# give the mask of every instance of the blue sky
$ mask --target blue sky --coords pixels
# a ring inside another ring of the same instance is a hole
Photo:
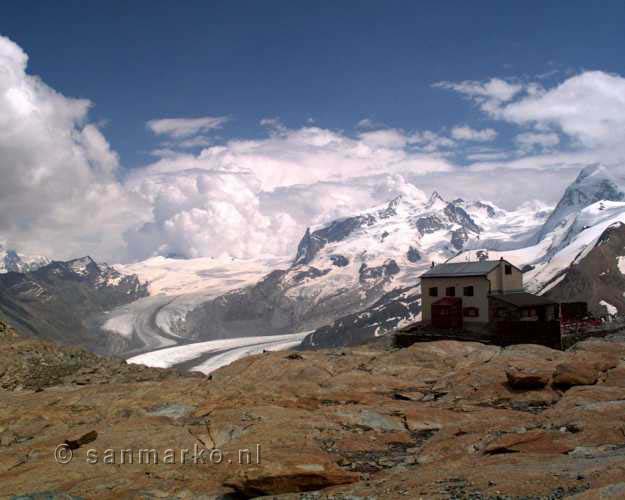
[[[449,199],[459,197],[489,201],[509,211],[530,201],[553,206],[583,166],[600,163],[615,169],[625,165],[625,98],[624,37],[625,3],[620,1],[584,2],[397,2],[166,2],[24,1],[3,5],[0,30],[0,245],[59,258],[88,254],[109,261],[134,261],[157,255],[258,257],[291,255],[306,228],[379,205],[400,194],[420,199],[436,190]]]
[[[146,120],[168,117],[229,116],[233,119],[218,134],[224,137],[257,137],[265,133],[258,123],[264,117],[279,117],[287,126],[298,127],[311,117],[323,127],[351,131],[358,120],[368,117],[392,127],[436,130],[464,122],[476,127],[497,127],[502,144],[510,137],[506,124],[494,123],[457,95],[430,87],[436,81],[483,80],[492,77],[532,78],[545,74],[558,81],[568,72],[592,69],[623,73],[625,3],[621,2],[405,2],[294,2],[290,1],[246,2],[113,2],[22,2],[3,4],[0,31],[21,46],[30,56],[29,71],[66,96],[89,98],[95,105],[90,115],[94,120],[108,122],[103,131],[114,149],[120,153],[124,167],[133,167],[151,161],[148,151],[155,147],[156,139],[145,129]]]

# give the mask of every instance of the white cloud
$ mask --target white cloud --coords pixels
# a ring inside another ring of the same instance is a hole
[[[556,87],[545,92],[526,97],[501,108],[497,113],[502,119],[522,125],[537,124],[546,127],[555,127],[587,147],[597,147],[615,145],[622,145],[625,138],[625,79],[617,75],[613,75],[598,71],[590,71],[571,77]]]
[[[287,129],[280,119],[277,117],[265,117],[260,120],[260,125],[266,128],[271,131],[279,132],[283,132],[287,130]]]
[[[400,191],[413,189],[398,174],[404,171],[418,177],[430,172],[451,171],[454,167],[444,159],[413,148],[415,141],[446,141],[432,134],[421,137],[398,130],[373,131],[372,135],[352,137],[343,133],[314,126],[288,129],[278,122],[264,124],[273,127],[267,138],[252,140],[231,140],[219,145],[209,145],[197,154],[184,153],[184,147],[204,146],[206,138],[198,134],[222,125],[222,119],[170,119],[151,122],[150,129],[169,138],[154,152],[160,158],[149,166],[124,172],[122,184],[118,155],[112,150],[101,131],[87,120],[90,101],[66,98],[25,72],[27,57],[19,47],[4,37],[0,40],[0,234],[10,245],[31,253],[42,253],[55,258],[68,258],[87,253],[104,260],[123,260],[126,248],[132,258],[171,253],[192,257],[227,254],[240,257],[292,253],[306,225],[380,204]]]
[[[434,152],[451,148],[455,145],[455,141],[447,137],[443,136],[431,131],[419,131],[421,132],[416,132],[410,135],[409,139],[409,143],[418,145],[421,151],[428,153],[434,153]]]
[[[146,171],[150,173],[179,171],[191,169],[235,171],[251,173],[259,179],[262,190],[270,190],[284,186],[329,181],[339,181],[369,175],[377,175],[381,172],[395,173],[408,170],[418,174],[453,169],[453,165],[441,158],[405,148],[397,148],[393,141],[402,141],[400,132],[393,132],[386,138],[377,137],[377,141],[368,136],[368,141],[361,138],[353,138],[339,132],[317,127],[304,127],[297,129],[288,129],[270,134],[267,138],[255,140],[232,140],[204,149],[197,155],[186,155],[176,158],[159,161],[149,166]],[[413,141],[413,136],[407,136],[406,141]]]
[[[560,143],[560,138],[558,134],[552,132],[548,133],[525,132],[517,135],[515,138],[515,142],[524,150],[528,151],[536,148],[545,149],[552,148]]]
[[[127,187],[143,197],[152,207],[153,220],[136,231],[127,232],[127,238],[132,256],[136,258],[173,254],[189,257],[214,256],[254,257],[269,253],[273,254],[286,252],[285,243],[292,243],[290,239],[294,233],[295,223],[291,217],[283,212],[267,216],[260,212],[259,187],[255,178],[244,173],[190,169],[173,173],[138,174],[129,181]]]
[[[405,147],[410,139],[401,131],[394,129],[381,129],[362,133],[358,136],[363,143],[373,147],[390,148],[392,149]]]
[[[492,79],[485,83],[477,82],[462,82],[458,83],[442,82],[434,86],[455,90],[468,97],[492,119],[499,120],[518,126],[521,130],[515,139],[518,154],[525,155],[534,168],[565,168],[571,166],[581,168],[587,164],[599,162],[610,165],[616,165],[625,162],[625,78],[619,75],[596,71],[588,71],[570,77],[551,88],[545,88],[542,83],[532,82],[521,84]],[[473,168],[497,168],[501,166],[518,166],[520,162],[525,164],[525,159],[517,159],[510,162],[485,165],[475,164]]]
[[[466,157],[469,160],[478,162],[480,161],[484,161],[505,160],[509,158],[510,154],[506,152],[477,152],[475,153],[468,153]]]
[[[190,118],[168,118],[151,120],[147,122],[147,126],[151,131],[157,135],[165,135],[174,138],[183,138],[221,128],[230,119],[225,116],[214,117],[208,116],[204,117]]]
[[[54,91],[39,79],[26,74],[28,56],[8,38],[0,36],[0,234],[7,244],[25,252],[42,253],[59,258],[91,253],[97,257],[108,258],[122,246],[121,234],[132,218],[136,218],[135,206],[116,180],[119,164],[117,156],[110,148],[105,138],[95,125],[86,123],[90,102],[83,99],[70,99]]]
[[[359,120],[356,124],[355,128],[361,130],[367,130],[380,129],[387,128],[384,124],[375,120],[371,118],[366,118]]]
[[[425,155],[402,147],[411,137],[399,130],[386,130],[352,138],[341,133],[316,127],[305,127],[298,129],[273,130],[267,138],[251,141],[233,140],[221,145],[207,148],[197,155],[169,155],[134,173],[125,186],[153,207],[151,221],[139,230],[126,233],[131,253],[136,259],[155,254],[177,253],[186,256],[216,256],[225,253],[239,257],[257,256],[262,253],[282,255],[292,253],[306,226],[349,214],[389,200],[398,193],[417,189],[406,184],[398,172],[406,171],[417,177],[435,171],[450,171],[454,167],[442,159]]]
[[[451,130],[451,134],[454,139],[459,140],[481,142],[486,142],[494,140],[497,136],[497,132],[491,128],[482,129],[480,130],[472,128],[466,125],[462,126],[456,126]]]
[[[182,140],[175,143],[176,147],[185,149],[188,148],[192,148],[203,147],[208,146],[214,143],[214,140],[207,137],[202,136],[190,137],[192,138]]]
[[[524,87],[518,83],[508,82],[502,79],[496,78],[492,78],[486,82],[474,81],[450,82],[445,81],[434,83],[434,87],[456,91],[468,98],[479,104],[484,111],[491,112],[499,107],[501,104],[509,101],[522,91]]]

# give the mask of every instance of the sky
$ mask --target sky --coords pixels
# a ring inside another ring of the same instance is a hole
[[[306,227],[377,205],[398,194],[437,190],[444,196],[488,200],[510,210],[534,198],[552,205],[583,166],[598,162],[617,168],[625,155],[625,70],[623,64],[625,4],[619,1],[589,2],[356,2],[154,2],[23,2],[3,6],[0,26],[0,243],[25,252],[64,258],[87,254],[110,261],[132,261],[155,255],[254,257],[291,254]]]

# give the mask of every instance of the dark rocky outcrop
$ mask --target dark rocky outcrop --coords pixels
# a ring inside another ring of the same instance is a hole
[[[349,259],[342,255],[337,255],[330,255],[330,259],[332,262],[334,266],[341,267],[345,267],[350,264],[349,263]]]
[[[67,344],[83,346],[97,349],[105,339],[89,330],[88,323],[92,317],[115,307],[126,304],[148,295],[147,285],[142,284],[135,275],[123,275],[105,264],[99,264],[88,257],[64,262],[56,261],[35,270],[23,273],[11,272],[0,275],[0,314],[17,326],[26,334]]]
[[[382,278],[391,276],[400,272],[400,268],[394,259],[389,259],[379,266],[369,267],[367,264],[363,263],[359,270],[359,278],[361,282],[369,280]]]
[[[468,233],[464,228],[460,228],[452,232],[451,245],[458,251],[462,249],[468,240]]]
[[[588,303],[588,308],[591,313],[598,317],[606,315],[608,311],[601,301],[605,302],[617,308],[620,314],[625,313],[625,298],[623,294],[625,287],[625,275],[620,271],[618,263],[619,258],[625,258],[625,224],[617,223],[605,229],[592,250],[552,280],[558,283],[546,292],[545,296],[559,302],[570,302],[583,301]],[[550,283],[546,283],[544,287],[549,287]]]
[[[411,246],[408,251],[407,254],[407,258],[410,262],[415,263],[421,260],[422,257],[417,249]]]
[[[394,330],[398,327],[400,323],[412,321],[420,311],[420,295],[416,288],[401,288],[383,295],[379,300],[369,307],[361,311],[341,317],[332,323],[319,328],[305,338],[301,345],[303,349],[347,346],[359,344]]]

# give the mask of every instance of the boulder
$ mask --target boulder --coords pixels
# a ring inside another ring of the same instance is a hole
[[[559,454],[563,454],[571,451],[574,447],[566,444],[563,440],[553,436],[551,434],[541,430],[535,430],[526,432],[505,434],[489,442],[483,449],[483,454],[490,455],[513,453]]]
[[[293,464],[281,463],[274,463],[267,466],[249,468],[237,476],[225,481],[224,485],[233,488],[240,495],[246,498],[269,495],[277,495],[312,491],[334,486],[352,483],[358,480],[360,476],[354,473],[344,471],[335,465],[328,463],[327,459],[315,460],[320,457],[310,456],[307,462]]]
[[[512,388],[517,389],[524,390],[539,389],[544,387],[549,383],[551,376],[550,371],[546,369],[525,364],[526,365],[511,365],[506,368],[505,371],[508,383]]]
[[[600,372],[593,364],[580,361],[573,361],[571,362],[565,362],[557,365],[553,375],[553,385],[556,386],[566,388],[581,385],[592,385],[597,382]]]

